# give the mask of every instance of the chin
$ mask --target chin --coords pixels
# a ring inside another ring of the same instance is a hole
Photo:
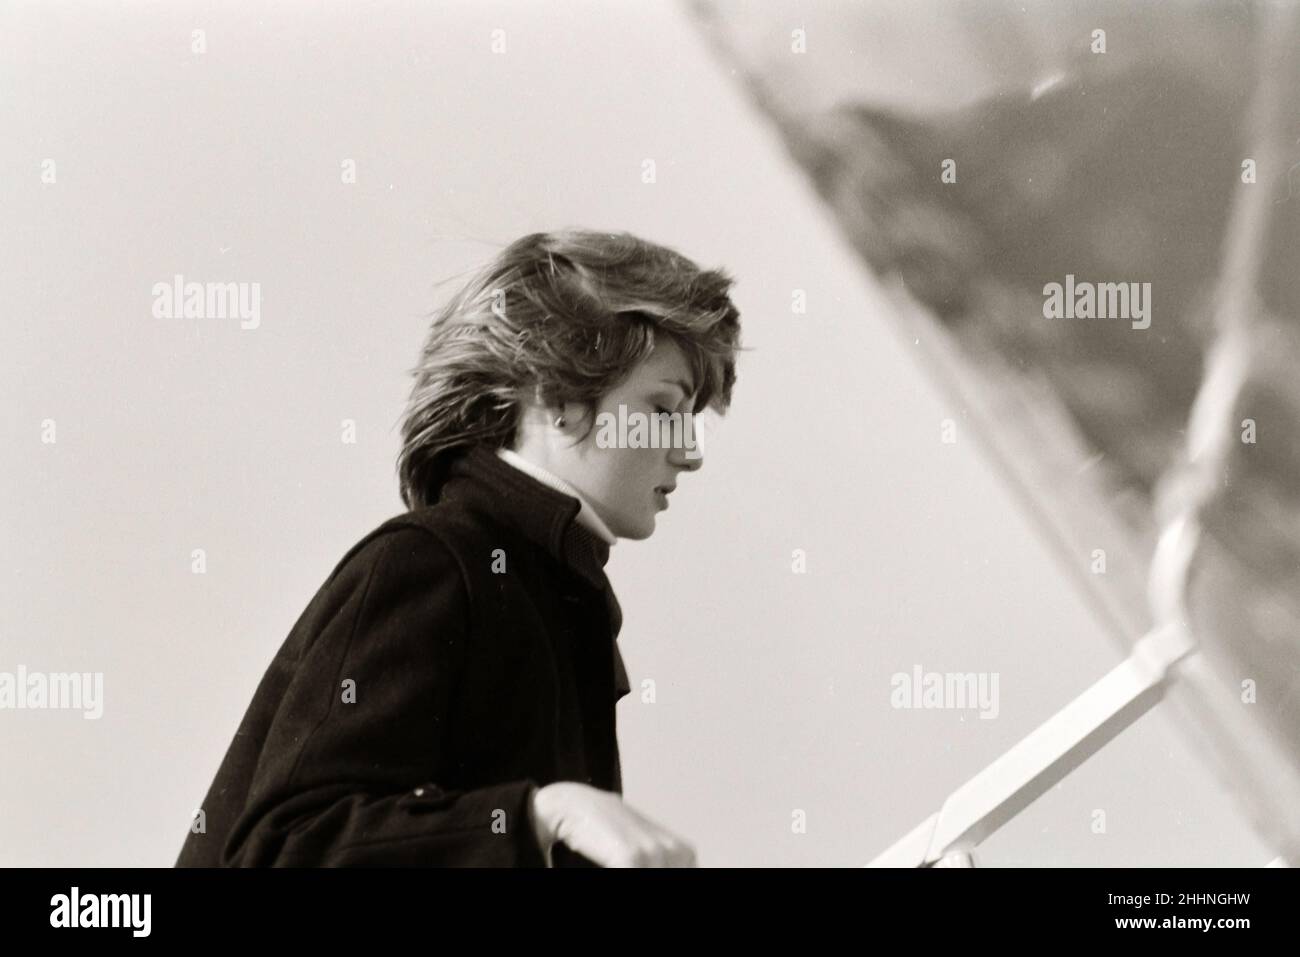
[[[650,537],[656,529],[656,523],[654,517],[650,517],[642,523],[631,525],[624,525],[616,529],[611,529],[617,537],[632,540],[644,540]]]

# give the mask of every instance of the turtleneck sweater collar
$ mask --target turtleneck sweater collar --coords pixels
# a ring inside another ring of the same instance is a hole
[[[576,519],[611,547],[617,543],[617,539],[586,498],[569,483],[549,471],[507,448],[498,448],[496,453],[500,458],[551,488],[577,499],[581,505]]]

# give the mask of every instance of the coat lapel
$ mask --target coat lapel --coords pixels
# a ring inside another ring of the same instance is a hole
[[[439,498],[453,500],[516,528],[603,595],[609,620],[614,666],[615,701],[631,692],[630,682],[617,642],[623,621],[621,607],[604,570],[610,551],[609,545],[576,520],[582,505],[578,500],[539,481],[497,456],[494,450],[484,445],[470,446],[450,464]]]

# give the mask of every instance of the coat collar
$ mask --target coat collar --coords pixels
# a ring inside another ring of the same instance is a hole
[[[610,587],[604,569],[610,555],[610,546],[577,520],[582,504],[579,499],[552,488],[500,458],[494,451],[483,444],[470,447],[450,464],[441,495],[517,529],[592,586],[603,590]]]
[[[576,520],[582,504],[580,500],[552,488],[507,462],[486,445],[473,445],[450,462],[439,500],[449,500],[515,528],[579,576],[582,580],[601,591],[608,611],[613,654],[616,701],[630,693],[630,682],[616,640],[621,630],[622,616],[621,608],[604,570],[611,546]]]
[[[616,542],[616,538],[601,519],[589,502],[571,485],[553,473],[537,465],[511,449],[505,447],[496,449],[496,455],[549,487],[579,500],[581,504],[576,520],[612,547]]]

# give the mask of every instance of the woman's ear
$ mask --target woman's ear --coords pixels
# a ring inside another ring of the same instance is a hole
[[[553,428],[564,428],[563,424],[557,424],[557,420],[563,418],[566,424],[572,421],[573,415],[568,405],[548,402],[542,393],[541,385],[537,384],[531,394],[531,403],[534,414],[543,418]]]

